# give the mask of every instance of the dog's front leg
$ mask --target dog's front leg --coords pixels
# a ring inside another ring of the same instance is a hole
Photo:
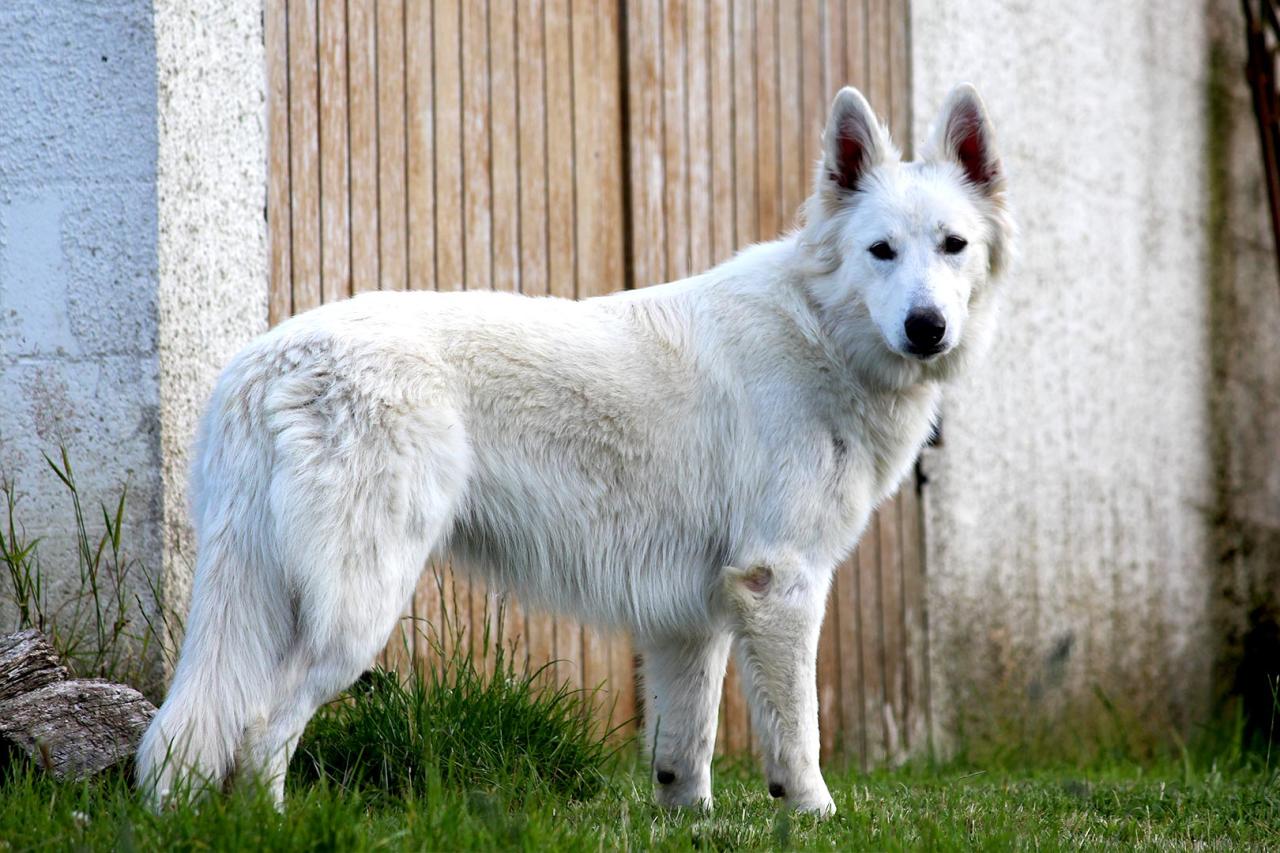
[[[727,595],[735,618],[736,649],[755,728],[761,746],[770,794],[797,810],[826,816],[834,812],[834,805],[820,770],[816,662],[818,641],[830,577],[791,560],[763,561],[745,569],[729,569],[725,578]]]
[[[639,643],[642,652],[646,707],[645,714],[648,752],[651,756],[656,798],[659,804],[669,807],[699,807],[710,810],[712,803],[710,768],[716,733],[718,707],[731,637],[726,633],[703,637],[648,639]]]

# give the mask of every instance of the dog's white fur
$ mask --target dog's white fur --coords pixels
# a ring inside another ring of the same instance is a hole
[[[904,164],[861,94],[846,87],[834,103],[802,229],[685,281],[578,302],[495,293],[380,293],[332,304],[293,318],[251,344],[226,367],[202,423],[191,483],[199,555],[187,633],[170,693],[139,748],[138,780],[159,803],[193,778],[219,782],[234,766],[269,778],[279,800],[290,752],[315,709],[362,673],[386,641],[429,558],[445,554],[531,603],[632,632],[644,658],[646,717],[660,803],[710,806],[710,767],[721,682],[731,644],[739,655],[771,791],[795,808],[826,814],[835,808],[820,773],[814,662],[824,603],[834,568],[853,547],[876,504],[895,490],[930,432],[942,382],[986,346],[995,316],[995,282],[1009,255],[1013,230],[985,107],[970,86],[949,95],[922,160]],[[947,321],[942,353],[913,357],[903,329],[910,310],[936,307]],[[881,240],[897,254],[885,261],[867,250]],[[948,234],[969,241],[958,254],[942,248]]]

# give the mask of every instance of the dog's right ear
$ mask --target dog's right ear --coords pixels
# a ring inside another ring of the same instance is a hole
[[[824,134],[824,160],[818,179],[818,191],[855,192],[868,171],[881,163],[893,153],[892,143],[886,130],[877,118],[863,95],[856,88],[846,87],[839,91],[832,105],[828,122]]]

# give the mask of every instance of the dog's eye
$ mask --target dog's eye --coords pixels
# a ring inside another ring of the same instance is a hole
[[[964,238],[954,235],[950,235],[945,238],[943,246],[945,253],[952,255],[958,254],[966,248],[968,242]]]
[[[889,244],[885,241],[878,241],[868,247],[868,251],[877,259],[885,261],[893,260],[897,254]]]

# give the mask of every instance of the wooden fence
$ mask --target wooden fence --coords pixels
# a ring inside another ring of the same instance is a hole
[[[907,142],[910,130],[906,0],[270,0],[266,4],[270,141],[271,320],[370,289],[506,289],[579,298],[679,278],[723,260],[739,247],[785,231],[807,192],[826,108],[840,84],[857,84]],[[918,494],[910,488],[879,512],[857,553],[838,573],[822,638],[819,675],[824,754],[843,754],[864,766],[896,758],[922,743],[929,725]],[[505,633],[534,664],[555,660],[548,677],[603,689],[598,700],[620,720],[641,713],[631,644],[561,618],[527,612],[509,599]],[[478,636],[499,599],[445,570],[426,573],[410,615],[439,620],[442,592]],[[731,669],[722,709],[720,748],[739,753],[751,747],[749,717]],[[430,655],[420,637],[389,645],[388,661],[399,666]]]

